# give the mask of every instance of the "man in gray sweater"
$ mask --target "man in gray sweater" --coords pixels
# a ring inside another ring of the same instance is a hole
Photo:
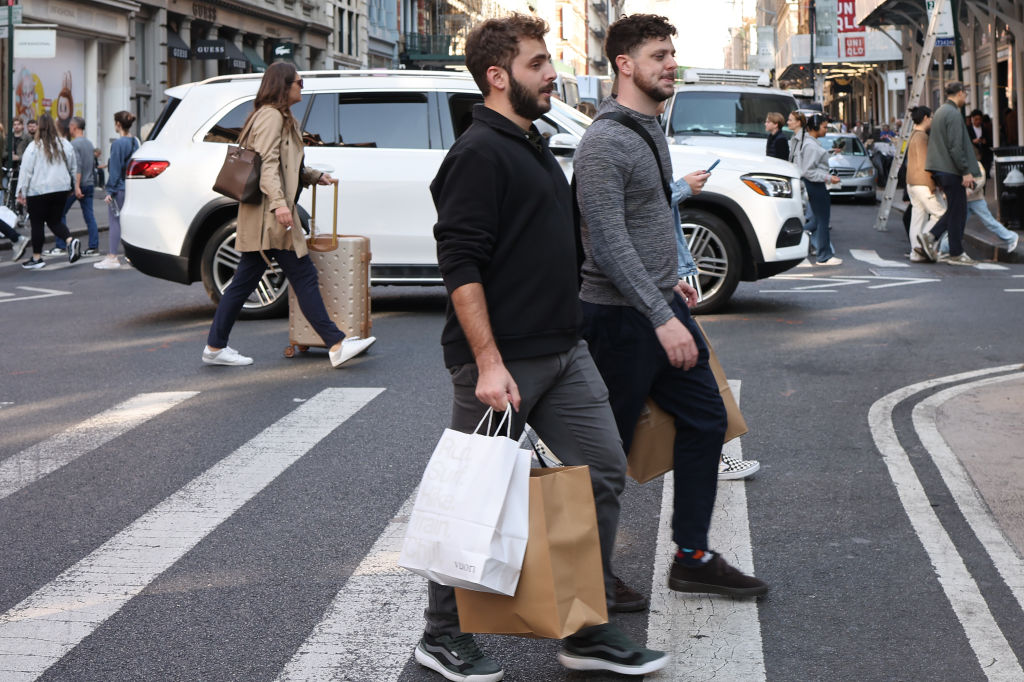
[[[655,117],[659,103],[673,95],[676,64],[671,38],[676,32],[664,17],[638,14],[619,19],[609,28],[605,51],[617,75],[618,97],[603,101],[598,117],[583,136],[574,158],[584,257],[580,295],[584,316],[583,334],[605,382],[624,448],[628,453],[637,421],[648,396],[675,419],[673,538],[679,549],[672,563],[668,586],[676,591],[747,596],[765,594],[768,585],[735,569],[708,546],[708,534],[716,492],[719,457],[728,419],[709,363],[707,346],[687,307],[696,303],[697,291],[679,280],[673,215],[665,187],[672,179],[668,145]],[[700,170],[685,177],[688,184],[698,192],[710,175]],[[658,154],[651,147],[636,126],[646,132]]]
[[[967,93],[962,83],[953,80],[945,86],[946,100],[934,114],[929,135],[925,167],[945,194],[947,209],[945,213],[930,231],[924,231],[917,236],[921,247],[931,261],[940,260],[951,265],[973,265],[978,263],[964,252],[962,242],[967,216],[967,189],[974,189],[976,176],[981,175],[968,129],[961,111],[967,101]],[[939,259],[938,243],[943,233],[949,231],[950,256]]]

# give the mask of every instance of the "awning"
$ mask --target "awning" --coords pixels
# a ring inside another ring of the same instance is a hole
[[[172,58],[188,60],[191,53],[189,47],[179,35],[171,31],[168,31],[167,38],[168,56]]]
[[[253,66],[255,72],[265,72],[268,66],[254,48],[244,45],[242,49],[245,56]]]
[[[877,28],[890,25],[901,26],[917,26],[926,27],[929,19],[925,3],[920,0],[875,0],[870,3],[865,3],[857,9],[868,10],[862,17],[860,22],[861,26]],[[869,8],[871,4],[875,5],[873,9]]]
[[[227,60],[231,62],[231,68],[245,70],[249,68],[250,64],[249,60],[235,44],[229,41],[221,39],[209,39],[205,40],[197,40],[192,47],[196,59],[206,59]]]

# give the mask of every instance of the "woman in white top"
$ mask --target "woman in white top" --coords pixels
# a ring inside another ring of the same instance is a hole
[[[27,206],[31,227],[33,257],[21,264],[24,269],[40,269],[46,265],[41,257],[44,240],[44,224],[56,235],[67,242],[69,262],[74,263],[81,257],[80,243],[77,238],[73,238],[62,220],[67,197],[73,186],[73,179],[77,170],[77,159],[71,144],[59,135],[53,119],[48,113],[39,117],[35,139],[30,142],[23,155],[17,189],[17,202]]]
[[[787,125],[794,132],[790,144],[789,160],[797,166],[806,189],[813,217],[806,228],[811,231],[817,257],[815,265],[839,265],[843,261],[835,256],[830,239],[830,199],[827,183],[839,183],[839,178],[830,172],[828,162],[829,154],[816,140],[825,134],[827,121],[819,114],[812,115],[809,121],[801,112],[795,111],[788,116]]]

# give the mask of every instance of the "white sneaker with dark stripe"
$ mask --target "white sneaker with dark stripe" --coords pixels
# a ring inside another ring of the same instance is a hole
[[[735,480],[747,478],[757,472],[760,467],[759,461],[755,460],[749,460],[737,459],[723,453],[721,457],[718,478],[720,480]]]

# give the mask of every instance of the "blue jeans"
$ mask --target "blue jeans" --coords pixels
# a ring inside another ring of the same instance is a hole
[[[969,201],[967,205],[968,215],[973,214],[977,215],[984,226],[1000,239],[1006,242],[1010,242],[1016,237],[1015,233],[1004,226],[992,215],[986,201],[982,199]],[[940,253],[949,253],[949,244],[947,235],[944,235],[939,247]]]
[[[308,255],[299,259],[292,250],[267,249],[267,256],[275,259],[284,272],[296,296],[303,314],[330,349],[346,336],[329,317],[319,291],[317,271]],[[229,334],[247,298],[258,286],[267,266],[260,252],[242,252],[237,271],[231,282],[221,297],[208,336],[207,344],[212,348],[222,348],[227,346]]]
[[[84,196],[79,200],[72,191],[68,196],[62,219],[62,224],[67,228],[67,215],[73,205],[77,200],[80,204],[88,231],[88,249],[98,249],[98,228],[93,209],[94,190],[94,186],[90,185],[81,187]],[[62,239],[58,238],[56,241],[56,246],[62,249],[66,249],[66,242]]]
[[[812,213],[812,218],[806,229],[813,233],[811,238],[816,249],[818,262],[825,262],[835,254],[830,239],[830,214],[831,202],[829,192],[824,182],[815,182],[804,180]]]

